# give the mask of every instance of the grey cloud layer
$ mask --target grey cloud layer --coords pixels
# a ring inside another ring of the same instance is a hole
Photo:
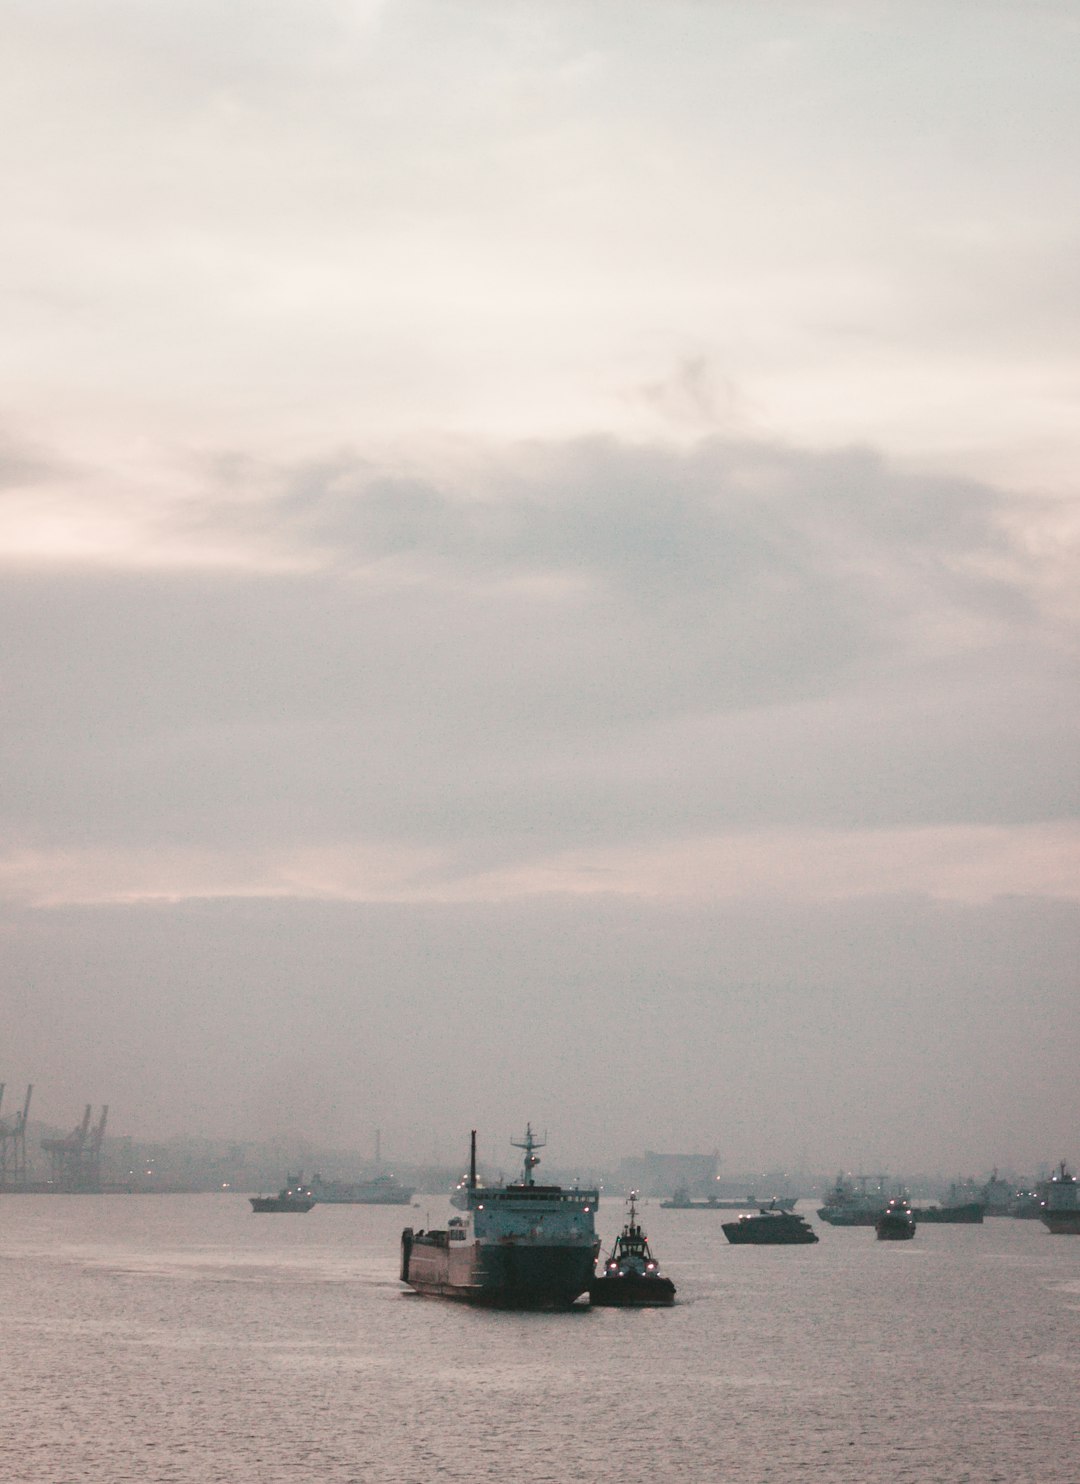
[[[1027,508],[988,488],[899,475],[863,451],[814,456],[773,446],[707,442],[689,453],[595,441],[524,448],[473,462],[469,477],[409,478],[352,459],[265,476],[262,497],[229,504],[218,491],[183,536],[244,543],[250,555],[300,559],[303,572],[9,570],[0,601],[10,643],[1,662],[9,717],[2,737],[8,826],[23,843],[300,844],[355,837],[457,843],[474,865],[481,850],[514,856],[562,846],[711,832],[746,823],[863,825],[1030,821],[1072,817],[1077,799],[1071,753],[1070,635],[1063,618],[1043,603],[1039,566],[1009,532]]]

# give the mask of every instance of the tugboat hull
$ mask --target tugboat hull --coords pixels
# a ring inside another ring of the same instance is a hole
[[[915,1234],[915,1222],[898,1217],[882,1217],[877,1224],[877,1240],[907,1240],[913,1238]]]
[[[598,1278],[589,1285],[589,1297],[592,1305],[629,1307],[670,1306],[674,1304],[676,1291],[674,1283],[669,1279],[662,1277],[639,1277],[625,1275]]]

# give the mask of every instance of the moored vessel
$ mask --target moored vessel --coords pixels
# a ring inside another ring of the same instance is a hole
[[[728,1242],[737,1245],[747,1244],[760,1245],[791,1245],[815,1243],[820,1239],[803,1216],[776,1206],[762,1207],[756,1214],[747,1213],[739,1217],[736,1221],[723,1223],[722,1229]]]
[[[912,1207],[913,1217],[917,1223],[962,1224],[982,1224],[985,1213],[985,1202],[976,1198],[968,1198],[971,1194],[970,1187],[962,1186],[954,1182],[951,1186],[946,1200],[940,1204],[924,1207]]]
[[[997,1167],[994,1167],[989,1178],[979,1190],[978,1195],[982,1202],[987,1216],[1010,1216],[1015,1192],[1013,1186],[1007,1181],[1000,1177]]]
[[[750,1207],[760,1207],[763,1203],[761,1199],[749,1194],[745,1200],[717,1197],[710,1197],[700,1200],[693,1199],[685,1189],[674,1191],[672,1198],[660,1201],[661,1209],[735,1211],[742,1211]],[[782,1210],[792,1211],[797,1201],[797,1195],[788,1197],[774,1197],[769,1200],[768,1204]]]
[[[1015,1192],[1007,1214],[1016,1219],[1041,1219],[1044,1203],[1044,1194],[1036,1188],[1019,1189]]]
[[[595,1190],[536,1184],[532,1172],[541,1160],[535,1152],[546,1141],[536,1138],[529,1124],[523,1139],[510,1141],[525,1152],[522,1179],[505,1185],[480,1185],[477,1176],[475,1129],[471,1137],[469,1176],[454,1192],[450,1202],[460,1214],[451,1217],[445,1229],[422,1231],[404,1228],[401,1241],[401,1280],[421,1294],[504,1308],[568,1308],[588,1290],[599,1248],[594,1226],[599,1193]]]
[[[915,1219],[909,1203],[906,1197],[899,1195],[889,1200],[875,1223],[878,1240],[905,1240],[915,1237]]]
[[[1051,1233],[1080,1235],[1080,1185],[1062,1160],[1057,1172],[1049,1182],[1045,1199],[1040,1214],[1041,1219]]]
[[[281,1189],[276,1196],[249,1197],[253,1212],[258,1213],[303,1213],[311,1210],[315,1203],[309,1187],[304,1184],[302,1174],[286,1176],[286,1186]]]
[[[875,1226],[886,1204],[884,1192],[884,1176],[878,1176],[877,1190],[870,1190],[867,1176],[859,1176],[856,1184],[839,1175],[835,1186],[825,1198],[824,1203],[817,1213],[820,1220],[834,1226]]]
[[[416,1188],[401,1184],[393,1174],[380,1175],[357,1181],[326,1180],[319,1173],[312,1178],[310,1189],[316,1204],[410,1205]]]
[[[595,1305],[618,1306],[668,1306],[674,1303],[676,1288],[671,1279],[660,1274],[658,1263],[652,1253],[645,1233],[637,1218],[636,1199],[637,1192],[631,1192],[628,1202],[629,1208],[628,1217],[601,1272],[595,1276],[589,1286],[590,1302]]]

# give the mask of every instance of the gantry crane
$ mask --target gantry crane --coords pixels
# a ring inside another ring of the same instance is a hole
[[[27,1089],[24,1105],[21,1111],[8,1118],[0,1118],[0,1189],[9,1189],[26,1183],[28,1170],[26,1152],[26,1130],[33,1087],[31,1083]],[[0,1108],[2,1103],[5,1084],[0,1083]]]
[[[87,1104],[80,1124],[66,1137],[42,1140],[42,1149],[50,1156],[51,1168],[50,1180],[55,1190],[67,1192],[88,1192],[99,1191],[101,1187],[101,1156],[109,1105],[103,1105],[98,1123],[91,1131],[91,1105]]]

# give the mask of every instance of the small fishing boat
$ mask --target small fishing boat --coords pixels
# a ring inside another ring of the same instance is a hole
[[[287,1176],[287,1186],[282,1188],[276,1196],[249,1197],[253,1212],[258,1213],[300,1213],[310,1211],[316,1203],[309,1187],[304,1184],[302,1175],[291,1175]]]
[[[668,1306],[674,1303],[676,1289],[672,1280],[661,1275],[637,1216],[636,1202],[637,1192],[630,1192],[628,1217],[600,1274],[595,1276],[589,1287],[590,1302],[595,1305],[620,1306]]]
[[[914,1237],[916,1228],[915,1218],[907,1198],[899,1194],[890,1200],[880,1215],[876,1223],[877,1240],[906,1240]]]

